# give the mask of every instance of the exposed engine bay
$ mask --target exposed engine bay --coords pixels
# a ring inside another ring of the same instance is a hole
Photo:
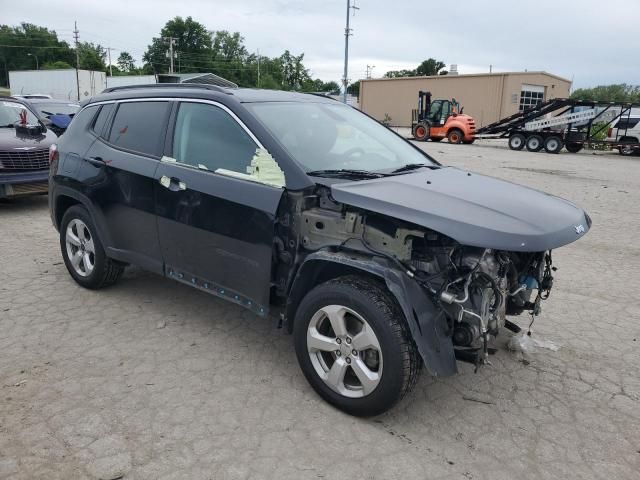
[[[320,195],[318,205],[301,212],[300,236],[303,249],[313,251],[321,250],[362,252],[386,258],[420,286],[437,309],[444,314],[446,334],[454,345],[456,358],[476,364],[489,363],[488,356],[492,352],[489,343],[503,326],[517,333],[521,328],[507,320],[506,316],[529,312],[533,320],[541,311],[541,301],[547,299],[553,284],[553,271],[551,251],[537,252],[516,252],[466,246],[443,234],[386,216],[349,207],[334,201],[328,195]]]

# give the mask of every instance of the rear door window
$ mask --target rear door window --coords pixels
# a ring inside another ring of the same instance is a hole
[[[161,154],[169,103],[165,101],[150,101],[146,102],[125,102],[120,104],[116,112],[109,134],[108,141],[115,146],[136,152],[157,157]]]

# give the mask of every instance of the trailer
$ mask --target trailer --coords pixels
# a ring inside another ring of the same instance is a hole
[[[57,70],[35,70],[9,71],[10,90],[12,95],[44,94],[56,99],[77,101],[89,98],[99,93],[106,88],[106,73],[98,71],[67,69]]]
[[[622,152],[640,152],[640,139],[628,131],[633,109],[640,109],[640,103],[614,102],[600,102],[568,99],[549,100],[476,130],[475,138],[508,138],[509,149],[520,150],[524,148],[535,153],[543,149],[549,153],[559,153],[563,148],[572,153],[576,153],[586,146],[603,145],[618,149]],[[612,126],[615,124],[623,124],[623,128]],[[603,132],[607,132],[606,138],[602,139]],[[626,122],[615,121],[627,119]]]

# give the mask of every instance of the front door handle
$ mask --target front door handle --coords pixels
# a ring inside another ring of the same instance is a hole
[[[159,179],[159,183],[164,187],[172,191],[182,191],[186,190],[186,183],[181,181],[177,178],[173,177],[163,176]]]

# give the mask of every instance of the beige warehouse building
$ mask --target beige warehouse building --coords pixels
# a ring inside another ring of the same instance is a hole
[[[379,120],[384,120],[387,114],[391,119],[391,125],[406,127],[411,126],[412,110],[417,108],[418,91],[430,91],[433,99],[448,99],[455,98],[464,108],[464,112],[474,117],[477,127],[484,126],[540,102],[556,98],[567,98],[570,93],[571,81],[555,75],[540,71],[541,72],[518,72],[412,77],[360,80],[360,109]]]

